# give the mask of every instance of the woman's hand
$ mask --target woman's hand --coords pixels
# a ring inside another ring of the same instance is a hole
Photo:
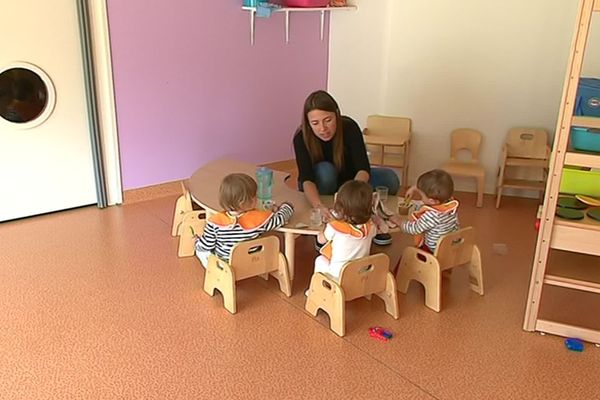
[[[327,223],[334,219],[334,217],[330,209],[322,204],[321,204],[316,208],[319,208],[323,222]]]

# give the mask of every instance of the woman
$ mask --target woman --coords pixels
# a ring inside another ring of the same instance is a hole
[[[330,220],[332,216],[330,210],[320,202],[320,195],[333,195],[343,183],[353,179],[370,183],[372,187],[381,186],[387,186],[390,194],[396,194],[399,188],[399,180],[395,172],[388,168],[371,168],[369,162],[361,130],[357,123],[349,117],[341,115],[337,103],[331,95],[321,90],[310,94],[305,101],[301,126],[294,135],[293,142],[297,165],[299,173],[298,181],[299,189],[304,192],[307,199],[313,208],[319,208],[325,220]],[[385,244],[392,240],[378,237],[377,244]]]

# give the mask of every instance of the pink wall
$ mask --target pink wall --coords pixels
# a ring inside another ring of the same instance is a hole
[[[319,13],[293,13],[290,18],[290,42],[286,44],[284,38],[284,16],[280,14],[256,21],[255,46],[249,44],[249,14],[241,10],[241,0],[108,0],[109,19],[113,58],[117,113],[124,189],[136,188],[189,177],[197,167],[215,158],[226,155],[250,162],[265,162],[292,158],[291,138],[300,121],[303,100],[310,91],[326,87],[327,76],[328,40],[319,41]]]

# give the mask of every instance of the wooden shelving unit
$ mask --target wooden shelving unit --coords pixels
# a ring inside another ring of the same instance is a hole
[[[568,165],[595,168],[600,168],[600,154],[582,152],[569,149],[569,137],[571,126],[594,128],[600,128],[600,118],[573,116],[575,102],[592,16],[596,12],[600,12],[600,0],[581,0],[579,7],[575,29],[556,131],[556,135],[550,162],[550,174],[548,179],[532,271],[524,324],[524,329],[530,331],[538,331],[570,337],[577,337],[590,342],[600,343],[600,326],[593,329],[538,318],[543,285],[549,285],[600,294],[600,264],[597,258],[591,258],[595,262],[582,261],[583,254],[600,257],[600,222],[592,220],[586,216],[583,220],[575,221],[566,220],[555,217],[563,166]],[[548,257],[551,249],[567,251],[562,257],[571,257],[571,261],[548,265]]]
[[[320,15],[320,39],[323,40],[324,38],[325,13],[332,11],[343,11],[356,10],[359,8],[354,5],[350,5],[343,7],[317,7],[319,8],[309,7],[304,8],[296,7],[282,7],[274,8],[272,12],[275,13],[285,13],[285,42],[288,43],[289,41],[290,14],[294,12],[318,12]],[[256,15],[257,7],[242,7],[242,10],[250,12],[250,37],[251,45],[253,45],[255,40],[255,31]]]

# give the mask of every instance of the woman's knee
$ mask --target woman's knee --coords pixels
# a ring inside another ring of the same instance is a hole
[[[315,179],[315,183],[318,189],[320,195],[332,195],[337,191],[338,187],[338,174],[337,170],[333,164],[329,162],[323,161],[324,162],[317,163],[314,167]]]
[[[398,176],[395,171],[389,168],[371,168],[371,173],[370,182],[373,187],[379,186],[383,186],[388,187],[389,194],[394,195],[398,193],[400,186],[400,182]]]

